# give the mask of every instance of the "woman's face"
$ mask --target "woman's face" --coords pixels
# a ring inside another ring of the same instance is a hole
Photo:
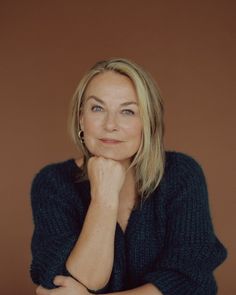
[[[132,81],[126,76],[110,71],[106,71],[106,72],[99,74],[92,79],[88,85],[84,95],[84,102],[80,118],[80,126],[84,133],[84,143],[91,154],[119,161],[127,165],[130,163],[131,158],[137,151],[141,142],[142,130],[142,126],[139,109],[137,95]]]

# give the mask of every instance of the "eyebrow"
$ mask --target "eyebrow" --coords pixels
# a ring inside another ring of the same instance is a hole
[[[89,99],[93,99],[102,104],[103,105],[105,105],[105,102],[101,99],[96,96],[92,95],[88,97],[87,100],[88,101]],[[129,101],[122,103],[121,106],[125,106],[133,104],[137,105],[137,102],[133,101]]]

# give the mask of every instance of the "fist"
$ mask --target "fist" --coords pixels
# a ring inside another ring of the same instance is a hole
[[[101,157],[94,156],[89,159],[88,164],[88,175],[90,183],[91,191],[91,198],[98,201],[107,203],[108,204],[113,204],[111,203],[117,204],[119,201],[119,194],[124,183],[126,172],[124,167],[117,161],[112,160]]]

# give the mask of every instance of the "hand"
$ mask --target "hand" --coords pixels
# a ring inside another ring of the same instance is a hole
[[[123,185],[125,178],[126,171],[124,167],[117,161],[111,159],[107,159],[102,157],[98,157],[94,156],[89,159],[88,164],[88,176],[90,181],[91,191],[91,196],[92,200],[96,200],[104,202],[107,204],[119,204],[119,194]]]
[[[90,294],[86,288],[78,282],[72,278],[68,276],[56,276],[54,279],[53,283],[57,286],[59,286],[59,288],[49,289],[43,288],[42,286],[38,286],[36,290],[36,294],[39,295],[86,295]]]

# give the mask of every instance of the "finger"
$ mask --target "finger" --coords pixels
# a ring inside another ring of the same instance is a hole
[[[66,276],[59,275],[55,277],[53,281],[53,283],[57,286],[63,286],[65,285],[68,278],[67,276]]]
[[[39,295],[50,295],[51,293],[51,291],[45,288],[44,288],[40,285],[39,285],[36,290],[36,294]]]

